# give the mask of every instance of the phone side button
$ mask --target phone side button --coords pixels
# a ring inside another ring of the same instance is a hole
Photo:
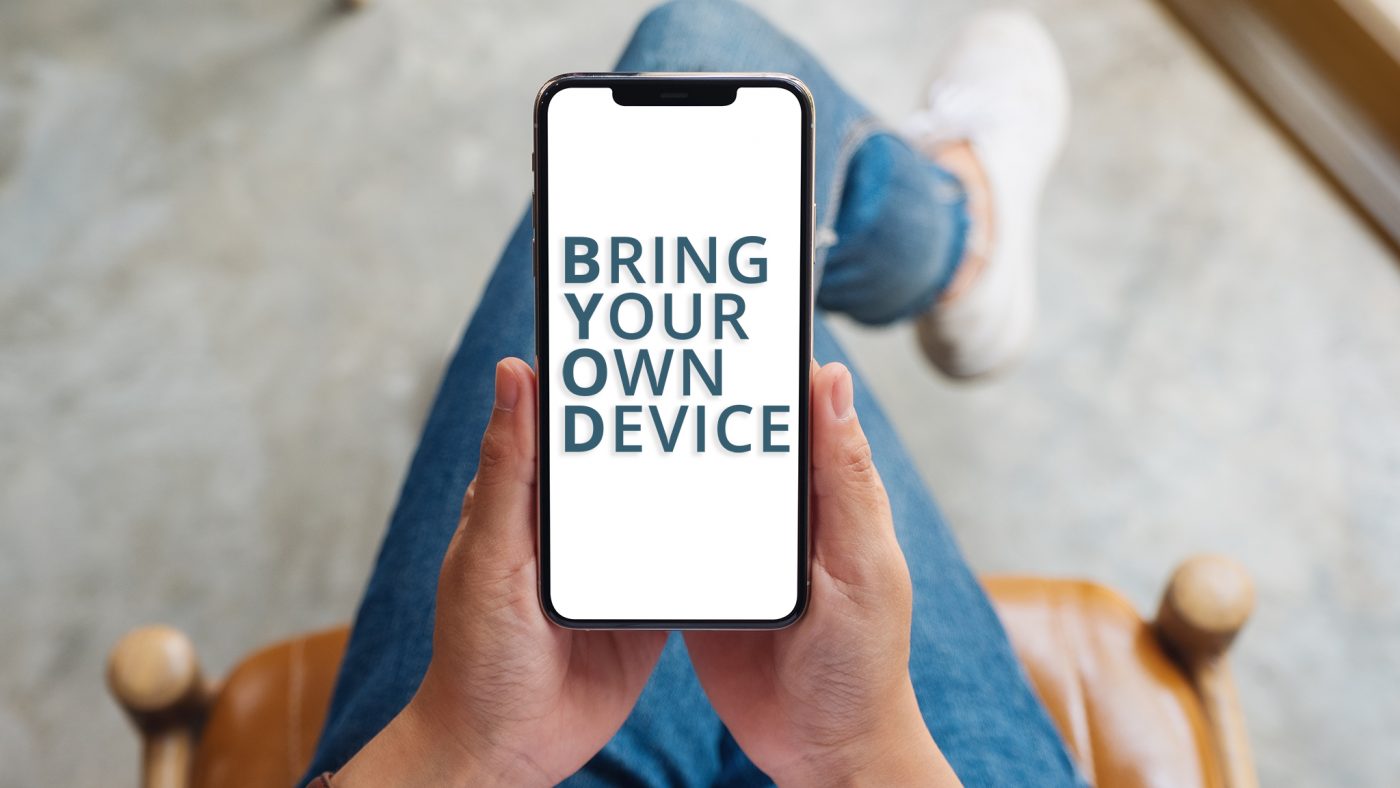
[[[532,277],[537,278],[538,274],[538,259],[536,249],[536,243],[534,237],[532,237],[531,242],[532,272]]]

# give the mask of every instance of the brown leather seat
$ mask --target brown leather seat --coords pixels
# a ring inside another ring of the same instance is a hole
[[[1117,592],[1099,584],[1072,580],[1050,581],[1027,578],[991,578],[984,582],[1036,691],[1091,784],[1109,786],[1220,786],[1222,781],[1202,705],[1191,682],[1181,667],[1166,654],[1155,632]]]
[[[299,779],[310,763],[328,708],[337,671],[348,637],[348,628],[342,627],[284,641],[262,649],[238,663],[213,701],[194,757],[193,786],[291,786]]]
[[[1222,740],[1222,714],[1238,713],[1228,702],[1221,708],[1189,665],[1170,656],[1159,628],[1144,621],[1120,595],[1101,585],[1083,581],[1024,578],[994,578],[984,581],[1035,688],[1090,781],[1101,786],[1239,786],[1253,784],[1246,743]],[[185,695],[206,714],[202,733],[184,732],[184,763],[152,764],[152,742],[171,715],[153,715],[152,703],[132,705],[134,670],[120,661],[134,662],[119,643],[108,672],[114,690],[147,736],[147,785],[177,786],[183,772],[202,788],[290,785],[307,766],[325,715],[348,630],[341,628],[289,640],[260,650],[241,662],[217,690],[205,690],[195,667],[180,674],[194,676]],[[1244,618],[1206,620],[1197,614],[1190,623],[1204,623],[1221,647],[1210,659],[1223,659],[1223,648]],[[187,643],[172,649],[164,643],[165,662],[194,657]],[[176,682],[166,681],[169,698],[180,694]],[[1169,589],[1162,616],[1168,618],[1173,596]]]

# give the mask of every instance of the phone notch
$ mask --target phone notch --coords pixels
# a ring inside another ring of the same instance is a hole
[[[728,106],[734,102],[738,89],[737,85],[691,80],[642,80],[636,84],[616,85],[612,88],[613,99],[617,104],[625,106]]]

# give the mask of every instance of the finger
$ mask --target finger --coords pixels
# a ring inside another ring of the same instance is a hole
[[[505,358],[496,367],[494,408],[482,440],[476,478],[471,482],[465,536],[473,542],[473,552],[509,561],[513,565],[534,558],[534,485],[536,472],[535,457],[535,376],[530,367],[519,359]]]
[[[892,521],[884,485],[874,464],[871,449],[855,411],[853,381],[849,370],[838,361],[820,367],[812,379],[812,480],[817,519],[816,549],[839,544],[847,547],[892,536]]]

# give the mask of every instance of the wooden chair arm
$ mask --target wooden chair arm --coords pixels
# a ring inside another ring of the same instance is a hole
[[[1252,612],[1255,600],[1252,580],[1247,570],[1233,559],[1216,555],[1199,555],[1186,560],[1175,571],[1164,594],[1155,623],[1160,638],[1181,661],[1194,682],[1206,713],[1213,742],[1221,758],[1226,788],[1257,788],[1258,783],[1242,712],[1226,656],[1229,648]]]
[[[142,787],[147,788],[188,788],[198,731],[214,691],[202,674],[193,644],[185,634],[171,627],[158,625],[137,628],[120,639],[110,653],[107,666],[107,682],[111,692],[138,730],[142,741]]]

